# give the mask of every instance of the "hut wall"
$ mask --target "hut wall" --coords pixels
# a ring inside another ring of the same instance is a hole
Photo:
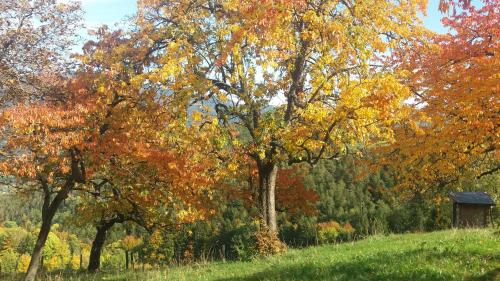
[[[459,227],[482,227],[486,225],[488,208],[484,206],[478,205],[460,204],[458,208],[459,209],[458,213]]]

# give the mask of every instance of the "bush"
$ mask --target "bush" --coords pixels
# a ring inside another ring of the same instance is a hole
[[[194,223],[192,229],[191,227],[192,232],[188,233],[190,237],[193,241],[193,245],[194,257],[203,261],[206,261],[210,256],[216,243],[216,238],[215,233],[214,224],[208,221],[199,221]]]
[[[328,222],[319,223],[318,226],[318,242],[322,244],[332,243],[336,242],[341,230],[341,227],[339,223],[335,221],[330,221]]]
[[[16,251],[21,254],[29,254],[33,250],[36,243],[36,241],[37,237],[33,234],[31,233],[27,233],[20,241],[17,247]]]
[[[342,241],[349,241],[353,239],[353,235],[355,232],[355,230],[352,225],[348,222],[349,223],[344,224],[340,230],[339,236],[339,240]]]
[[[248,260],[256,255],[255,245],[256,241],[255,233],[257,228],[254,224],[245,224],[236,229],[232,231],[229,245],[229,249],[232,254],[232,258],[240,260]]]
[[[0,252],[2,251],[11,250],[15,250],[19,242],[19,237],[23,235],[24,234],[18,230],[22,230],[23,229],[15,228],[0,228]]]
[[[347,223],[342,226],[339,222],[333,221],[327,221],[329,222],[318,223],[318,243],[325,244],[352,240],[355,230],[350,223]]]
[[[140,248],[139,253],[140,257],[144,260],[141,261],[148,263],[152,265],[166,265],[171,262],[174,255],[174,239],[173,234],[166,232],[162,232],[158,230],[153,232],[145,244]]]
[[[50,232],[47,239],[46,243],[44,247],[42,255],[44,260],[43,267],[49,271],[59,269],[65,269],[69,263],[71,254],[69,247],[65,240],[61,240],[54,232]]]
[[[255,234],[258,228],[258,222],[253,219],[240,201],[231,201],[218,219],[218,222],[214,221],[216,244],[222,257],[233,260],[248,260],[257,254],[255,246],[256,241]]]
[[[17,268],[17,272],[25,273],[27,270],[31,259],[30,255],[26,254],[24,254],[20,256],[19,262]]]
[[[106,249],[106,251],[103,251],[102,258],[102,266],[101,266],[103,270],[108,270],[112,271],[117,270],[124,268],[125,264],[125,252],[122,250],[117,248],[115,249]]]
[[[71,257],[70,264],[70,269],[75,270],[81,269],[80,268],[80,256],[78,255],[74,255]]]
[[[16,272],[17,266],[17,262],[19,258],[19,254],[18,254],[14,251],[10,249],[0,252],[0,272],[7,273],[11,273]]]
[[[393,210],[392,211],[388,219],[389,219],[389,226],[391,231],[397,233],[402,233],[410,230],[413,228],[412,224],[411,220],[412,222],[411,214],[408,208],[406,208],[401,207]]]
[[[4,251],[10,248],[11,246],[11,240],[9,235],[4,229],[0,228],[0,252]]]
[[[286,250],[286,245],[279,238],[276,232],[271,231],[266,228],[262,228],[254,234],[256,241],[256,250],[258,254],[263,256],[270,255],[274,255],[284,253]]]

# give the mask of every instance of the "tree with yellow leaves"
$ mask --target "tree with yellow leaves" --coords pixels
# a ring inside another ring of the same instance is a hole
[[[392,127],[406,111],[401,109],[410,92],[399,80],[405,74],[393,69],[384,59],[395,48],[419,38],[425,33],[416,14],[426,8],[426,1],[412,0],[401,1],[379,0],[364,1],[336,0],[267,0],[171,1],[141,0],[139,4],[138,25],[144,43],[151,51],[152,62],[142,80],[161,85],[164,92],[174,97],[182,109],[190,109],[193,125],[202,129],[216,124],[217,130],[214,141],[218,148],[216,155],[223,159],[244,159],[236,155],[248,155],[257,165],[259,181],[259,205],[263,222],[272,232],[276,232],[275,188],[278,165],[305,162],[313,165],[323,158],[334,158],[376,142],[393,140]],[[235,170],[238,166],[233,162],[227,167]]]

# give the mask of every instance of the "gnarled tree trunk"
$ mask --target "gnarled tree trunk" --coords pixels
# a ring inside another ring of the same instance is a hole
[[[130,264],[132,269],[135,269],[134,262],[134,253],[135,252],[131,251],[130,256]]]
[[[90,253],[89,262],[87,270],[92,273],[97,271],[99,269],[100,265],[100,259],[103,247],[106,239],[107,233],[107,232],[112,226],[111,224],[108,228],[108,225],[104,224],[105,225],[99,225],[97,228],[97,232],[95,237],[93,241]]]
[[[126,258],[125,263],[126,261],[125,265],[125,269],[128,270],[129,268],[129,252],[127,249],[125,252],[125,260]]]
[[[42,208],[42,224],[31,258],[24,281],[34,281],[39,268],[43,249],[51,229],[53,219],[58,209],[62,203],[68,196],[70,192],[74,187],[77,182],[81,183],[85,182],[85,171],[83,163],[78,157],[79,151],[74,148],[69,151],[71,158],[71,173],[65,181],[64,185],[55,193],[55,197],[52,200],[52,191],[48,184],[46,179],[41,176],[39,179],[44,195],[44,200]]]
[[[93,273],[99,270],[100,266],[100,259],[103,247],[107,237],[107,233],[116,223],[120,223],[124,221],[124,217],[122,215],[118,215],[118,216],[112,219],[108,220],[102,220],[96,227],[97,230],[96,235],[93,241],[89,259],[89,262],[87,270]]]
[[[53,219],[58,209],[61,204],[67,197],[74,184],[73,180],[68,180],[63,188],[59,191],[57,193],[53,200],[51,200],[51,194],[46,182],[42,181],[42,185],[44,190],[44,201],[42,209],[42,223],[40,231],[38,235],[36,243],[32,253],[30,263],[28,267],[27,273],[24,280],[27,281],[34,281],[39,268],[43,249],[51,229]]]
[[[275,206],[275,196],[276,178],[278,169],[277,165],[273,163],[267,164],[258,163],[259,181],[259,202],[262,219],[265,224],[271,232],[276,232],[277,230],[276,211]]]

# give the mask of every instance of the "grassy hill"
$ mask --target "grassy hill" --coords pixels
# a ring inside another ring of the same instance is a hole
[[[173,267],[162,271],[139,271],[123,273],[101,273],[97,275],[49,275],[46,280],[216,280],[220,281],[229,280],[346,280],[493,280],[500,280],[500,236],[491,229],[484,230],[452,230],[429,233],[382,236],[372,237],[358,242],[314,247],[300,250],[289,250],[285,255],[258,259],[247,262],[221,262],[198,265]]]

